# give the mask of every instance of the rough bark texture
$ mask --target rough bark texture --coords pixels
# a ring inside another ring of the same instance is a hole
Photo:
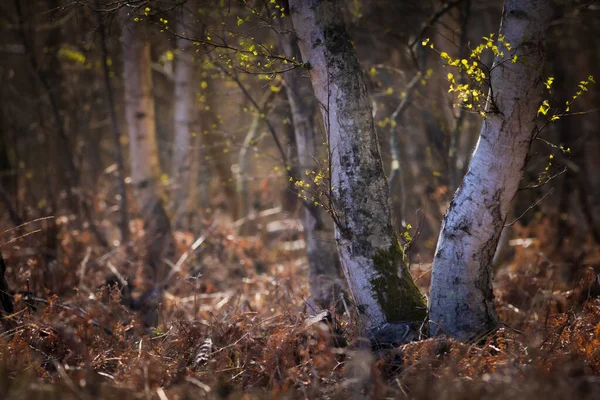
[[[164,208],[160,180],[160,170],[156,134],[155,114],[150,64],[150,46],[141,25],[136,23],[131,19],[127,19],[124,28],[124,72],[125,112],[129,135],[129,140],[132,184],[135,190],[138,208],[144,223],[147,256],[148,262],[153,269],[152,273],[155,280],[160,280],[159,267],[163,253],[169,246],[171,237],[170,222]]]
[[[339,278],[339,258],[336,250],[333,231],[326,222],[327,215],[324,209],[309,202],[304,202],[304,211],[303,222],[309,270],[310,295],[309,304],[313,309],[329,308],[341,292],[343,286]],[[287,96],[290,108],[297,152],[297,164],[294,169],[299,175],[301,180],[305,175],[305,171],[317,171],[324,167],[317,162],[321,158],[318,153],[316,128],[312,122],[315,103],[309,80],[303,76],[302,70],[294,70],[284,75]],[[293,36],[289,35],[281,39],[282,48],[289,57],[298,53]]]
[[[521,61],[516,63],[496,61],[491,74],[492,89],[490,96],[493,105],[487,108],[489,113],[482,126],[479,139],[467,172],[456,194],[444,219],[434,259],[430,301],[430,334],[445,333],[457,338],[467,340],[494,329],[497,324],[491,278],[492,259],[512,200],[516,193],[532,138],[536,127],[536,115],[541,99],[542,80],[541,69],[544,59],[545,34],[550,20],[550,0],[506,0],[500,32],[512,46],[511,56],[516,53]]]
[[[177,22],[177,32],[181,37],[177,37],[177,55],[175,69],[174,112],[174,144],[172,158],[171,174],[174,185],[173,196],[173,202],[175,214],[174,223],[178,222],[179,216],[185,212],[185,200],[189,191],[190,179],[191,146],[191,109],[194,103],[194,88],[192,84],[193,70],[193,52],[191,48],[192,42],[186,37],[193,37],[190,33],[192,27],[195,8],[195,0],[188,0]]]
[[[420,322],[425,318],[426,310],[424,299],[411,277],[404,259],[403,252],[392,227],[387,185],[378,148],[371,107],[364,76],[344,25],[340,3],[336,1],[304,0],[292,0],[290,4],[290,10],[303,58],[310,66],[310,76],[315,94],[319,102],[327,134],[331,157],[332,199],[337,214],[335,232],[340,259],[352,296],[363,317],[362,322],[373,339],[384,326],[399,322]]]

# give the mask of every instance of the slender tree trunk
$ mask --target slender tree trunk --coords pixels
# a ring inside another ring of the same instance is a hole
[[[331,200],[334,208],[335,234],[341,263],[352,295],[362,317],[362,323],[371,339],[397,343],[407,339],[410,325],[401,322],[421,323],[425,319],[426,309],[424,298],[410,275],[402,248],[392,227],[388,189],[379,152],[371,105],[364,77],[344,24],[340,2],[320,0],[291,0],[290,10],[303,58],[310,67],[310,77],[315,94],[319,102],[328,138],[332,189]]]
[[[174,120],[174,146],[173,150],[171,172],[174,185],[173,200],[175,215],[174,219],[177,225],[180,216],[185,212],[186,203],[185,199],[189,193],[190,187],[191,137],[191,110],[194,103],[194,87],[192,80],[194,69],[193,65],[194,59],[191,47],[192,43],[187,37],[192,37],[193,15],[196,9],[194,0],[188,0],[177,23],[177,33],[181,36],[176,39],[178,51],[175,66]]]
[[[21,224],[22,222],[17,209],[13,204],[11,197],[9,193],[13,194],[14,198],[17,199],[18,197],[16,181],[16,175],[9,154],[8,136],[3,123],[3,116],[4,110],[0,109],[0,203],[3,203],[12,222],[16,226]]]
[[[214,112],[214,110],[203,110],[203,105],[197,105],[194,109],[191,125],[191,149],[189,175],[189,189],[185,200],[185,220],[188,228],[197,234],[202,228],[202,221],[210,204],[210,188],[211,178],[206,146],[208,133],[210,127],[210,118],[206,116]],[[194,75],[198,79],[199,81],[199,76]]]
[[[326,212],[322,207],[316,206],[313,202],[303,201],[304,208],[303,223],[309,271],[310,296],[309,304],[315,311],[322,308],[329,308],[331,304],[335,302],[342,289],[342,285],[339,279],[339,259],[335,245],[333,232],[326,222]],[[315,103],[309,80],[303,77],[301,70],[294,70],[284,75],[287,96],[290,107],[297,151],[297,164],[294,169],[301,179],[305,176],[305,171],[320,171],[324,166],[319,164],[320,156],[317,144],[317,133],[312,118]],[[288,56],[299,54],[294,38],[290,35],[285,37],[281,40],[283,48]]]
[[[210,209],[211,191],[211,168],[208,161],[206,145],[204,141],[205,135],[198,139],[197,158],[198,160],[195,165],[198,169],[198,173],[199,177],[198,182],[198,202],[203,212]],[[196,205],[195,211],[197,214],[198,208]]]
[[[600,132],[598,128],[600,125],[600,113],[597,108],[600,107],[600,82],[589,86],[589,93],[585,94],[586,103],[591,105],[588,107],[597,110],[589,115],[582,116],[579,123],[581,128],[580,132],[589,132],[583,150],[583,167],[584,180],[589,189],[581,191],[582,196],[587,193],[586,199],[588,212],[592,217],[589,221],[590,229],[596,241],[600,244],[600,174],[597,172],[600,171]],[[582,69],[589,71],[597,71],[600,60],[600,55],[597,49],[600,44],[600,28],[593,16],[589,15],[584,21],[586,26],[590,27],[591,32],[585,31],[585,38],[582,34],[579,39],[588,43],[586,50],[579,57],[584,59],[576,64],[582,65]],[[599,74],[595,73],[594,76],[597,80]],[[573,64],[569,63],[572,69]]]
[[[187,228],[197,233],[200,229],[200,221],[209,201],[208,196],[208,186],[206,183],[208,175],[204,153],[202,146],[202,137],[201,132],[200,117],[196,116],[192,124],[192,137],[189,182],[189,188],[185,202],[185,214],[184,218]]]
[[[121,236],[121,243],[126,243],[129,239],[129,226],[128,205],[125,181],[126,176],[124,159],[120,141],[121,135],[117,117],[113,91],[110,79],[110,73],[108,61],[108,53],[106,33],[106,27],[101,15],[98,11],[97,18],[99,25],[102,56],[102,64],[104,84],[106,93],[106,99],[113,136],[117,165],[118,169],[117,184],[119,199],[119,225]],[[101,1],[97,0],[97,7]]]
[[[399,184],[397,189],[400,193],[400,215],[401,225],[405,227],[405,222],[407,217],[406,212],[406,195],[404,179],[404,173],[402,167],[400,136],[398,130],[398,126],[394,125],[397,121],[401,126],[404,122],[402,120],[404,113],[412,100],[412,95],[418,82],[422,79],[422,71],[418,71],[409,83],[404,91],[405,95],[400,103],[390,117],[393,122],[390,132],[390,144],[392,159],[390,171],[389,188],[390,198],[394,198],[394,193],[396,189],[396,184]]]
[[[207,140],[208,132],[211,126],[209,124],[210,118],[203,118],[204,115],[215,112],[209,110],[199,114],[197,118],[196,130],[197,135],[194,139],[194,159],[192,169],[193,176],[190,179],[194,188],[194,194],[188,202],[189,206],[189,213],[195,216],[195,221],[194,225],[198,230],[201,226],[201,222],[203,217],[210,208],[211,194],[211,167],[209,163],[207,144]]]
[[[20,33],[23,44],[29,56],[29,62],[34,72],[41,83],[48,97],[58,133],[59,150],[62,154],[58,156],[65,164],[65,176],[67,193],[71,208],[74,213],[79,213],[80,207],[89,224],[90,229],[102,246],[108,247],[109,245],[105,237],[99,230],[92,216],[92,211],[86,199],[78,195],[77,191],[81,190],[78,171],[74,161],[68,134],[62,114],[60,89],[57,94],[56,88],[61,81],[60,70],[60,64],[57,57],[60,41],[58,28],[51,30],[46,46],[56,53],[51,59],[53,66],[49,69],[43,69],[39,63],[33,46],[27,36],[24,17],[20,0],[15,0],[15,8],[17,12]],[[58,3],[54,0],[48,0],[49,10],[58,10]],[[54,79],[49,79],[54,75]]]
[[[275,95],[274,91],[269,89],[264,94],[260,101],[259,106],[260,110],[256,110],[250,126],[238,155],[238,164],[239,170],[236,174],[236,188],[238,204],[238,217],[245,218],[250,215],[251,197],[249,191],[248,179],[251,166],[251,150],[256,144],[256,140],[259,138],[264,119],[268,111],[269,106]],[[241,230],[242,234],[249,234],[252,230],[247,221],[243,226]]]
[[[5,278],[6,266],[3,257],[0,251],[0,319],[3,319],[3,313],[8,314],[12,314],[14,311],[13,305],[12,296],[9,289],[8,284]]]
[[[128,18],[125,22],[124,29],[124,74],[125,110],[129,136],[131,171],[132,184],[135,190],[139,211],[144,222],[147,258],[152,270],[153,277],[156,281],[161,278],[159,268],[163,252],[167,249],[171,242],[170,222],[164,208],[160,178],[160,169],[157,144],[154,102],[152,90],[150,45],[141,25]]]
[[[545,34],[550,21],[550,0],[506,0],[500,31],[513,48],[510,54],[516,54],[521,61],[516,63],[496,61],[491,74],[490,101],[496,108],[488,106],[488,117],[484,120],[477,145],[462,185],[457,192],[444,219],[434,259],[430,303],[430,332],[434,334],[445,333],[460,339],[470,339],[494,329],[497,324],[492,286],[492,260],[512,200],[516,193],[532,138],[536,130],[536,112],[541,101],[542,78],[541,69],[544,59]]]
[[[284,123],[282,130],[286,140],[285,147],[287,163],[287,182],[280,190],[281,196],[280,194],[282,212],[287,215],[295,215],[299,209],[299,199],[294,180],[289,180],[289,177],[295,176],[299,176],[297,145],[295,135],[295,131],[292,119],[290,123]],[[292,117],[292,113],[290,108],[289,103],[285,103],[281,112],[285,115]],[[311,116],[314,117],[315,113],[313,108]],[[310,81],[306,81],[306,83],[310,88]],[[301,57],[298,49],[297,57]]]
[[[206,96],[206,106],[209,108],[201,114],[203,130],[202,135],[203,157],[204,168],[218,177],[218,186],[212,188],[213,190],[220,187],[225,198],[224,206],[230,214],[233,221],[239,218],[237,214],[238,210],[236,200],[236,194],[235,181],[231,169],[232,161],[228,146],[221,131],[221,122],[217,117],[221,105],[216,101],[217,89],[214,84],[209,84],[208,89],[204,92]],[[210,190],[210,179],[206,176],[201,176],[201,185]],[[213,197],[218,194],[213,191]],[[200,196],[204,196],[201,191]]]

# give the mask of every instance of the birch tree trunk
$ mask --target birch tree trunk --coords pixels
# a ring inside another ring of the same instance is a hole
[[[169,246],[171,237],[170,220],[165,212],[160,181],[160,169],[156,136],[155,112],[153,95],[150,63],[151,59],[150,46],[141,25],[128,18],[125,22],[123,35],[124,49],[124,81],[126,122],[128,126],[132,184],[134,188],[138,207],[144,223],[147,258],[152,270],[153,277],[156,281],[161,278],[159,268],[163,252]]]
[[[536,114],[541,101],[542,78],[541,71],[544,59],[545,34],[550,22],[551,0],[506,0],[500,31],[514,50],[510,54],[516,54],[520,61],[516,63],[495,61],[491,74],[490,103],[497,107],[488,106],[488,117],[484,120],[473,156],[461,186],[457,192],[444,219],[434,259],[430,299],[430,334],[444,333],[463,340],[472,339],[495,328],[497,324],[492,286],[492,261],[511,202],[517,191],[531,141],[536,130]]]
[[[193,52],[191,48],[192,42],[186,38],[193,36],[189,34],[193,24],[193,13],[196,9],[195,0],[188,0],[186,6],[182,8],[180,17],[177,22],[177,32],[179,36],[176,41],[178,51],[175,66],[174,115],[174,144],[172,158],[171,174],[174,184],[173,197],[174,223],[177,224],[180,216],[184,213],[186,205],[185,200],[190,189],[191,136],[191,109],[194,103],[194,88],[192,84],[193,70]]]
[[[309,305],[314,311],[325,308],[329,308],[341,292],[343,286],[339,278],[339,259],[335,245],[333,232],[326,222],[326,214],[325,209],[305,200],[304,205],[303,223],[309,271],[310,294]],[[300,179],[305,176],[305,171],[319,171],[322,167],[318,162],[322,157],[318,152],[316,128],[312,122],[315,103],[309,80],[302,76],[302,71],[295,70],[284,74],[286,93],[290,108],[297,152],[297,164],[293,170],[300,175]],[[288,56],[299,54],[297,48],[294,44],[293,36],[289,35],[281,40],[282,47]]]
[[[371,105],[365,81],[355,52],[345,28],[339,0],[290,0],[290,11],[304,61],[310,66],[310,77],[315,94],[319,102],[328,138],[332,186],[332,203],[335,208],[335,234],[342,267],[351,293],[360,313],[363,326],[371,340],[399,343],[407,338],[410,325],[401,322],[421,323],[427,313],[424,299],[409,273],[403,251],[392,227],[389,198],[375,131]]]

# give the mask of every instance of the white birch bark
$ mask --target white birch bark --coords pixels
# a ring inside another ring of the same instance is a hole
[[[531,141],[536,128],[536,114],[541,101],[542,78],[541,74],[544,57],[545,36],[550,20],[550,0],[506,0],[500,31],[511,45],[520,61],[516,63],[496,61],[491,73],[491,86],[490,96],[493,105],[488,107],[488,116],[484,121],[480,132],[480,136],[467,172],[445,216],[434,259],[430,299],[430,334],[444,333],[460,339],[467,340],[490,331],[497,325],[492,286],[492,260],[511,202],[517,191]]]
[[[132,184],[136,194],[136,199],[139,211],[144,222],[147,258],[153,270],[154,279],[160,279],[158,270],[163,252],[169,244],[170,238],[170,221],[164,209],[160,179],[160,169],[157,144],[154,102],[152,91],[150,44],[146,38],[142,26],[131,19],[127,18],[124,25],[123,35],[124,53],[124,76],[125,108],[126,120],[128,129]]]
[[[392,341],[401,340],[401,336],[407,332],[403,328],[380,335],[385,328],[395,326],[407,326],[396,322],[422,322],[426,312],[423,296],[415,285],[404,261],[404,255],[392,227],[389,198],[375,131],[371,105],[364,77],[349,37],[345,29],[339,1],[311,0],[290,0],[290,11],[304,61],[310,65],[310,77],[315,94],[318,100],[328,136],[331,159],[332,199],[336,213],[335,234],[342,267],[347,280],[349,289],[362,316],[362,324],[372,339],[387,335]]]
[[[194,88],[192,84],[193,70],[193,52],[191,48],[192,42],[186,38],[193,36],[188,33],[192,30],[194,6],[195,0],[188,0],[186,6],[182,9],[180,17],[177,22],[177,33],[180,37],[176,39],[177,49],[175,68],[174,111],[174,144],[172,156],[171,174],[174,185],[173,196],[173,202],[175,214],[175,223],[177,223],[180,215],[185,212],[186,204],[185,200],[190,189],[191,136],[191,109],[194,103]]]

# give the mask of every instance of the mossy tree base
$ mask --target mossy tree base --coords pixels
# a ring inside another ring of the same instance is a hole
[[[373,295],[380,305],[384,312],[388,322],[421,322],[425,320],[427,313],[427,307],[426,300],[413,280],[408,268],[405,255],[397,240],[395,240],[388,250],[383,250],[379,249],[377,254],[373,258],[373,267],[378,272],[377,276],[371,279],[371,283]]]
[[[290,0],[290,11],[304,62],[310,66],[310,79],[319,104],[327,132],[331,181],[331,202],[336,214],[336,239],[343,271],[366,334],[372,339],[394,343],[404,341],[408,331],[403,323],[422,324],[426,316],[426,306],[424,298],[412,279],[392,226],[388,187],[380,157],[371,101],[365,79],[351,41],[345,29],[342,10],[338,1],[311,0]]]

